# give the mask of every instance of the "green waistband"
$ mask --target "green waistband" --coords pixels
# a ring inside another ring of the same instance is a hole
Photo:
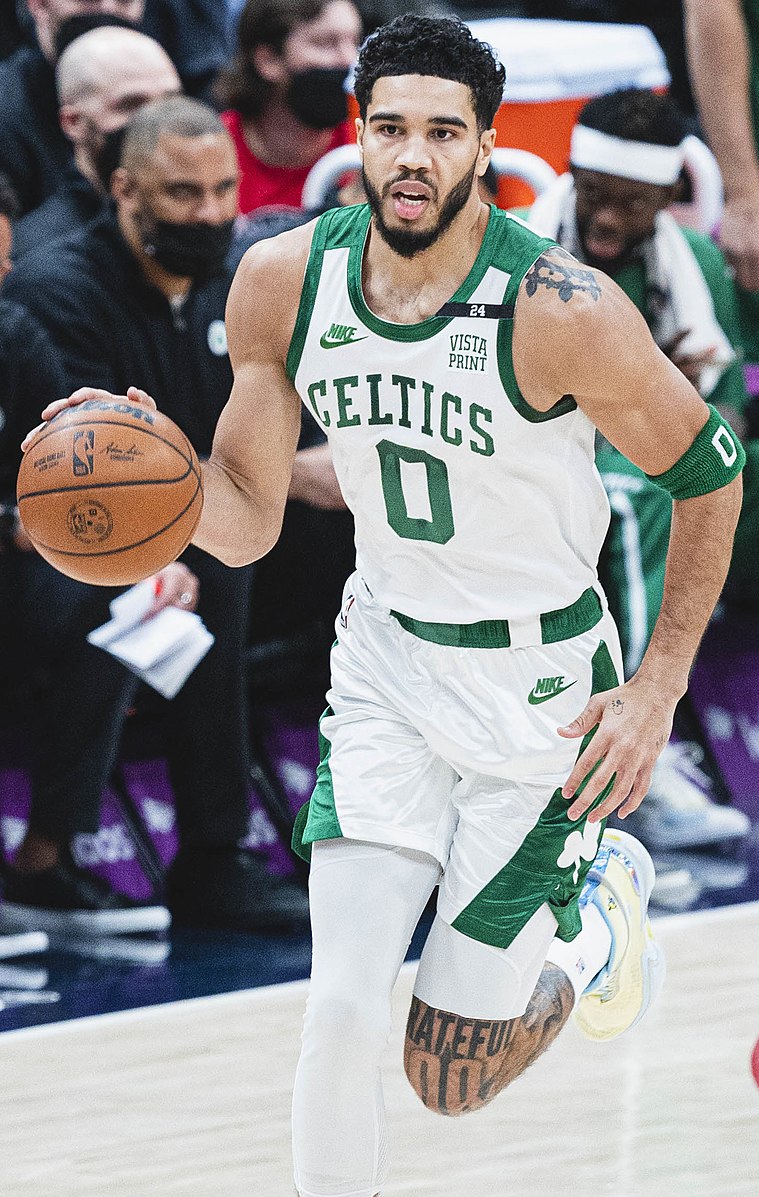
[[[414,619],[395,611],[390,612],[406,631],[422,639],[446,646],[470,648],[507,648],[511,646],[511,638],[508,620],[485,620],[469,624],[435,623]],[[541,644],[555,643],[588,631],[600,621],[603,611],[599,597],[593,589],[589,588],[570,606],[540,615]]]

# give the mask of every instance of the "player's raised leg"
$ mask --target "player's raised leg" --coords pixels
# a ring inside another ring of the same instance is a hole
[[[407,1026],[404,1063],[411,1084],[428,1109],[447,1115],[459,1115],[484,1106],[550,1046],[574,1010],[581,1029],[593,1039],[610,1039],[631,1028],[642,1018],[665,978],[663,958],[653,937],[646,912],[654,877],[649,854],[634,838],[620,831],[606,832],[580,898],[582,930],[570,943],[551,938],[557,924],[547,905],[538,910],[507,949],[494,948],[462,935],[438,916],[425,946]]]

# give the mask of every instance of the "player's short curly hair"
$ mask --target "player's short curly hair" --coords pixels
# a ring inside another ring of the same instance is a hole
[[[489,45],[475,38],[463,22],[455,18],[436,18],[407,13],[382,26],[367,39],[361,51],[355,73],[354,90],[361,117],[365,119],[375,81],[383,77],[415,74],[447,79],[462,83],[470,89],[479,132],[490,128],[503,96],[505,71]]]

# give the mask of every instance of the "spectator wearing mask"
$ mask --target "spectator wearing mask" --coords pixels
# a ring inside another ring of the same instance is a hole
[[[356,59],[363,31],[359,11],[349,0],[249,0],[242,12],[238,28],[237,47],[232,66],[220,76],[218,94],[228,110],[222,115],[236,147],[241,174],[240,211],[244,214],[267,207],[300,207],[304,182],[313,164],[327,152],[351,141],[345,84],[349,69]]]
[[[28,8],[35,25],[36,45],[23,45],[0,65],[0,94],[4,98],[0,114],[0,171],[6,174],[19,199],[21,214],[30,211],[56,190],[71,159],[71,150],[59,123],[54,68],[59,51],[58,40],[62,27],[67,20],[80,15],[109,17],[136,24],[142,19],[145,0],[28,0]]]
[[[136,382],[160,396],[163,410],[181,426],[202,456],[209,455],[214,429],[233,382],[223,321],[231,276],[224,265],[237,209],[238,169],[233,145],[217,114],[201,103],[179,95],[146,105],[129,122],[120,163],[112,178],[114,206],[77,233],[24,258],[12,275],[13,295],[29,304],[59,350],[68,389],[94,384],[120,394]],[[299,887],[269,875],[259,855],[240,849],[249,825],[246,697],[243,659],[253,568],[232,569],[192,546],[181,559],[200,580],[199,613],[217,641],[166,709],[166,753],[176,800],[180,848],[167,877],[167,900],[175,920],[258,931],[291,929],[307,919],[307,899]],[[97,829],[101,793],[117,753],[124,717],[135,692],[135,681],[122,669],[120,680],[97,704],[99,744],[89,727],[85,754],[76,730],[82,707],[71,677],[59,672],[56,685],[66,701],[56,720],[45,722],[45,751],[59,760],[55,805],[43,823],[33,802],[32,835],[21,848],[26,875],[6,870],[5,909],[33,909],[38,922],[52,899],[43,874],[67,861],[64,846],[73,833]],[[88,588],[71,585],[64,605],[87,625]],[[103,657],[100,653],[78,685],[99,686]],[[45,627],[56,604],[30,609],[29,620]],[[84,916],[99,912],[82,883],[79,899]]]
[[[610,275],[640,310],[660,348],[709,402],[729,410],[730,419],[740,426],[746,399],[741,366],[734,348],[739,341],[733,284],[720,251],[706,235],[678,226],[666,210],[673,199],[683,166],[681,142],[686,132],[681,114],[671,99],[647,90],[630,89],[595,98],[583,108],[571,139],[570,171],[539,197],[525,217],[536,230],[551,237],[581,261]],[[628,678],[639,666],[661,606],[672,509],[671,497],[603,439],[596,458],[610,501],[612,521],[605,547],[604,587],[619,627]],[[656,764],[648,797],[631,819],[642,842],[654,849],[700,847],[743,838],[751,824],[741,811],[714,803],[684,773],[680,750],[670,744]]]
[[[56,68],[61,127],[73,150],[73,163],[68,167],[57,190],[43,204],[23,218],[16,227],[15,252],[17,259],[36,247],[79,228],[101,212],[109,197],[110,177],[117,163],[123,131],[131,115],[146,102],[181,91],[179,76],[167,54],[157,42],[134,30],[105,26],[79,36],[62,53]]]
[[[135,902],[112,891],[96,877],[74,867],[68,841],[46,849],[48,832],[59,827],[59,779],[70,768],[75,779],[86,774],[88,756],[101,751],[103,726],[99,713],[113,689],[123,690],[123,671],[111,658],[100,659],[84,638],[93,621],[103,622],[116,589],[82,586],[59,574],[36,554],[19,520],[15,499],[15,484],[21,458],[20,440],[43,405],[65,392],[66,382],[57,351],[41,324],[22,307],[0,295],[0,627],[4,680],[15,679],[14,692],[22,675],[29,683],[39,668],[66,682],[40,690],[34,710],[44,730],[70,718],[70,695],[79,700],[79,710],[87,712],[90,736],[86,753],[72,742],[64,756],[57,756],[62,744],[46,734],[31,740],[31,770],[34,799],[29,831],[14,861],[10,891],[17,901],[3,912],[10,928],[58,931],[71,921],[71,912],[87,904],[85,922],[78,921],[77,929],[108,933],[163,930],[169,922],[168,910],[160,904]],[[187,567],[175,562],[155,576],[157,595],[150,616],[171,604],[192,610],[197,595],[197,580]],[[7,182],[0,177],[0,283],[10,273],[13,232],[11,221],[18,207]],[[32,638],[25,635],[30,612],[45,611],[44,623],[36,623]],[[39,909],[41,891],[48,909]]]

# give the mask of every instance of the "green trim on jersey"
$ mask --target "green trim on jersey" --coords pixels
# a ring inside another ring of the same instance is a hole
[[[312,240],[302,288],[296,321],[286,360],[286,372],[289,379],[294,382],[304,347],[320,280],[324,249],[329,227],[327,218],[332,214],[328,212],[317,220]]]
[[[433,316],[414,324],[399,324],[386,321],[378,317],[369,309],[364,298],[361,280],[363,253],[372,211],[364,204],[361,236],[352,241],[348,265],[347,281],[349,298],[356,316],[370,330],[388,340],[399,342],[416,342],[430,338],[444,329],[454,317]],[[498,236],[499,210],[491,204],[488,223],[479,252],[467,277],[448,302],[455,303],[466,303],[482,280],[488,267],[494,263],[494,244]]]
[[[554,419],[575,410],[578,405],[571,396],[564,396],[546,412],[538,411],[526,401],[517,383],[513,361],[513,318],[499,321],[497,340],[497,350],[499,373],[503,387],[514,409],[529,423],[539,423]],[[503,256],[512,262],[511,276],[504,297],[504,304],[512,305],[515,313],[519,289],[527,272],[542,254],[557,244],[554,240],[540,236],[522,224],[518,217],[513,217],[508,223],[503,241]],[[526,236],[520,237],[520,232]]]
[[[292,850],[305,861],[310,862],[311,856],[311,846],[314,841],[335,838],[344,838],[336,810],[330,762],[331,744],[321,733],[321,721],[334,713],[328,706],[320,718],[319,740],[320,760],[317,770],[316,783],[312,796],[300,809],[296,818],[292,836]]]
[[[592,862],[581,851],[589,811],[580,820],[570,820],[567,813],[570,803],[557,788],[535,826],[527,835],[514,856],[454,920],[452,927],[473,939],[500,948],[507,948],[538,909],[546,902],[557,920],[557,937],[568,942],[574,939],[581,929],[578,899]],[[592,658],[591,695],[616,686],[619,680],[606,643],[601,641]],[[615,779],[616,773],[590,808],[598,807],[609,793]],[[595,727],[584,737],[578,753],[578,759],[596,732]],[[592,770],[576,791],[579,796],[592,774]],[[606,825],[603,819],[599,825],[598,843]],[[562,866],[558,861],[568,855],[574,858]]]

